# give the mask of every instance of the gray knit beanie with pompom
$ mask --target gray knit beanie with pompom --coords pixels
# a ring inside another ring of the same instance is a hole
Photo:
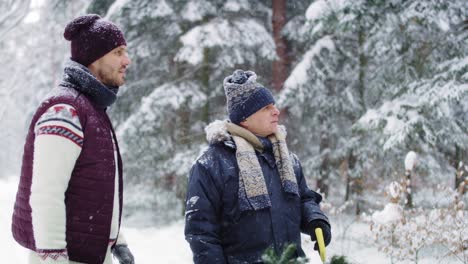
[[[276,103],[269,89],[266,88],[256,82],[257,75],[252,71],[245,71],[237,69],[232,75],[225,77],[223,84],[227,100],[227,108],[230,120],[235,124],[239,124],[248,117],[267,105]]]

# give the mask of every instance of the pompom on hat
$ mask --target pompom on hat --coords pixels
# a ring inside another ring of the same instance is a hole
[[[103,19],[99,15],[93,14],[82,16],[76,18],[67,24],[63,35],[65,39],[71,41],[71,59],[85,66],[88,66],[112,50],[122,45],[126,45],[126,41],[122,32],[116,25]]]
[[[252,71],[235,70],[233,74],[225,78],[223,84],[227,100],[227,107],[229,118],[233,123],[238,124],[262,108],[270,104],[274,104],[275,101],[269,89],[266,88],[256,82],[257,75]]]

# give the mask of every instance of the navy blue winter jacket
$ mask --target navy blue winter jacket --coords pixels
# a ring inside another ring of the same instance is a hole
[[[282,252],[284,246],[294,242],[297,247],[297,256],[305,256],[301,247],[300,232],[311,234],[310,222],[314,220],[322,220],[328,223],[328,219],[320,209],[318,205],[322,199],[320,195],[307,187],[300,163],[295,155],[292,155],[294,170],[299,188],[300,197],[283,192],[280,177],[276,167],[270,143],[262,153],[256,152],[270,196],[272,207],[261,210],[240,212],[238,205],[239,171],[236,159],[235,143],[231,140],[211,144],[207,151],[196,161],[191,170],[188,186],[185,231],[186,239],[189,243],[194,256],[194,263],[262,263],[261,256],[268,247],[273,247],[277,253]]]

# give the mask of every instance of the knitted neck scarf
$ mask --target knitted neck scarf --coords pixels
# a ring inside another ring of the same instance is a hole
[[[236,145],[236,157],[239,170],[239,206],[241,211],[254,210],[259,210],[271,207],[271,202],[261,167],[254,150],[263,151],[263,145],[255,135],[246,129],[232,123],[227,123],[226,128],[231,135]],[[299,196],[297,183],[288,149],[285,140],[285,133],[279,130],[267,138],[272,142],[274,156],[284,192]]]
[[[117,98],[118,87],[113,87],[107,86],[102,83],[90,72],[88,68],[72,60],[69,60],[65,63],[63,80],[61,84],[62,86],[69,87],[73,88],[86,95],[97,105],[102,108],[107,108],[115,102]]]

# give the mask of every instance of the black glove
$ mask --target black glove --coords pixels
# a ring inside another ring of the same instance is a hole
[[[323,220],[315,220],[310,222],[310,227],[311,229],[310,233],[312,241],[316,241],[317,239],[315,233],[315,229],[317,228],[321,228],[322,230],[325,246],[327,246],[331,241],[331,229],[329,224]],[[314,250],[318,251],[318,243],[316,242],[314,246]]]
[[[117,258],[120,264],[135,264],[134,257],[127,246],[128,245],[116,245],[112,250],[112,254]]]

